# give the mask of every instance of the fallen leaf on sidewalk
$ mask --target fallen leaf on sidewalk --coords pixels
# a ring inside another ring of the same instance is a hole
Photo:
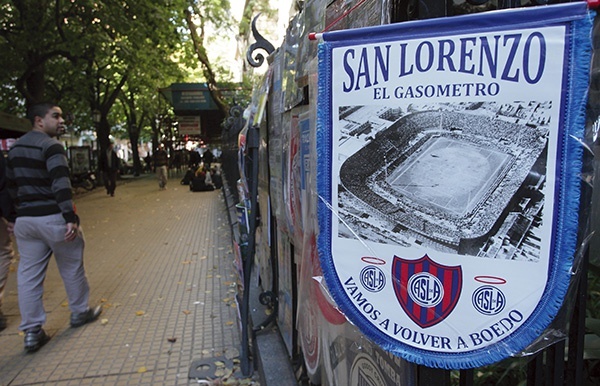
[[[62,303],[61,304],[62,307],[67,307],[69,303],[67,302],[69,301],[66,301]]]
[[[108,319],[104,318],[105,319],[101,319],[101,325],[105,325],[108,324]]]
[[[186,315],[190,314],[192,312],[188,310],[183,310],[182,312]]]
[[[137,372],[140,373],[145,373],[147,370],[148,369],[144,366],[143,366],[139,368]]]
[[[225,324],[225,325],[230,326],[231,326],[235,323],[232,321],[227,321]]]
[[[168,342],[173,343],[174,343],[178,340],[177,339],[176,337],[170,337],[172,338],[167,338]]]
[[[139,316],[141,316],[145,314],[145,311],[141,310],[137,310],[139,311],[136,311],[136,315]]]

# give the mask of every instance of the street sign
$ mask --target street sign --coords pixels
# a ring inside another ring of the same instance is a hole
[[[200,116],[178,116],[177,118],[179,130],[179,135],[201,135],[201,125]]]

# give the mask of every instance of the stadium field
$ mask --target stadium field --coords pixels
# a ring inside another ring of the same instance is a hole
[[[491,189],[494,182],[509,160],[510,156],[501,152],[449,138],[436,136],[431,138],[416,151],[389,176],[387,183],[403,195],[423,204],[433,205],[442,211],[462,217],[476,206],[485,194]]]

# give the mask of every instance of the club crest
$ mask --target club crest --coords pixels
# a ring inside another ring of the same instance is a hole
[[[459,299],[462,287],[462,270],[460,266],[446,266],[435,262],[426,255],[417,260],[407,260],[394,256],[392,271],[394,290],[397,298],[402,308],[411,319],[422,328],[430,327],[444,320],[454,309]]]

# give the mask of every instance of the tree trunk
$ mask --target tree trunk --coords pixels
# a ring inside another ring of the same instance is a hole
[[[28,102],[32,104],[41,102],[45,100],[45,72],[44,65],[41,65],[35,70],[30,74],[26,80],[27,93],[29,97]],[[58,103],[58,101],[54,101],[54,103]]]
[[[101,119],[97,127],[97,138],[99,146],[99,151],[106,151],[109,145],[110,141],[110,125],[106,117],[103,113]]]
[[[129,134],[130,142],[132,147],[133,167],[134,172],[134,176],[138,176],[141,174],[142,168],[139,152],[138,146],[139,140],[139,131],[136,127],[136,129],[130,130]]]
[[[229,110],[229,106],[224,100],[220,90],[217,85],[217,81],[205,49],[203,39],[198,34],[192,19],[192,14],[189,10],[185,10],[186,20],[194,46],[194,49],[201,64],[203,69],[203,74],[205,77],[208,85],[209,91],[220,111],[226,116]]]

